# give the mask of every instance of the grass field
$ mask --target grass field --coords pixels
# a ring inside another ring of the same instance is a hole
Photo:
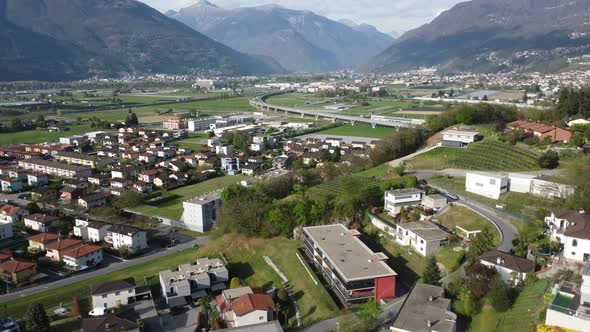
[[[532,285],[525,287],[521,292],[517,298],[511,309],[504,313],[497,313],[493,308],[489,307],[484,308],[481,313],[474,317],[471,326],[471,330],[480,332],[495,331],[501,332],[505,331],[516,332],[524,332],[535,331],[538,315],[540,310],[543,305],[543,296],[548,285],[548,280],[542,280]]]
[[[439,170],[447,168],[454,168],[485,171],[523,171],[534,170],[539,168],[537,164],[539,154],[531,150],[518,147],[490,139],[471,144],[467,149],[441,147],[418,156],[407,162],[408,166],[414,169],[430,169]]]
[[[201,151],[206,150],[207,147],[202,144],[206,144],[207,136],[207,134],[201,133],[200,133],[198,134],[186,139],[175,141],[175,144],[180,148],[187,148],[197,152]]]
[[[396,132],[394,128],[382,127],[373,128],[368,125],[362,125],[358,124],[354,126],[350,125],[345,125],[333,128],[318,132],[316,134],[344,136],[361,137],[365,137],[381,139]]]
[[[487,220],[469,209],[459,206],[452,206],[446,210],[440,215],[437,218],[440,224],[460,234],[463,233],[456,227],[458,226],[469,231],[488,229],[494,236],[495,245],[499,243],[500,237],[496,228]]]
[[[5,314],[16,319],[22,318],[28,306],[33,302],[41,302],[49,312],[58,307],[61,303],[71,309],[73,297],[78,296],[83,314],[87,313],[90,308],[90,286],[98,283],[131,277],[135,278],[138,285],[144,285],[144,276],[150,285],[158,285],[158,272],[204,257],[215,256],[221,254],[228,260],[228,268],[231,277],[236,276],[242,279],[245,284],[265,290],[274,287],[279,287],[281,283],[279,276],[263,260],[262,255],[269,256],[289,279],[302,313],[306,325],[335,316],[339,311],[327,293],[322,288],[315,285],[295,255],[295,249],[300,246],[300,242],[280,238],[267,240],[259,239],[250,239],[237,235],[226,235],[199,249],[192,248],[142,264],[116,272],[106,274],[78,283],[57,289],[43,292],[5,303]]]
[[[223,188],[231,184],[237,183],[248,178],[245,176],[240,175],[238,176],[225,176],[212,179],[196,184],[173,190],[166,193],[152,201],[149,201],[145,204],[135,208],[133,210],[149,216],[158,216],[177,220],[181,218],[183,210],[183,202],[194,197],[206,194],[215,190]]]
[[[398,176],[394,171],[392,167],[388,164],[390,163],[386,163],[376,167],[365,170],[361,172],[354,174],[357,176],[372,177],[376,179],[385,179]]]
[[[41,143],[42,142],[59,140],[60,137],[70,136],[85,133],[92,130],[88,125],[72,125],[74,126],[69,126],[70,130],[61,132],[50,132],[46,130],[32,130],[13,133],[0,133],[0,146],[23,144]]]
[[[326,98],[321,98],[310,95],[295,93],[292,94],[286,94],[274,96],[267,99],[267,101],[269,104],[288,107],[289,106],[304,106],[306,102],[316,102],[326,100]],[[315,107],[320,107],[319,105]]]

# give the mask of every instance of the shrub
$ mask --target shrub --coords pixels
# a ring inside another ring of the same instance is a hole
[[[242,286],[240,279],[236,277],[233,277],[230,282],[230,287],[231,289],[238,288]]]

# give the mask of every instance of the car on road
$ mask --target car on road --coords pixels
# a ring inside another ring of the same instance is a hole
[[[455,200],[459,200],[459,197],[456,195],[451,193],[447,193],[447,195],[450,199]]]

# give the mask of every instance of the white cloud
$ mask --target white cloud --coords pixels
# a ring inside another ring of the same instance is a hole
[[[374,25],[384,32],[397,31],[406,31],[429,22],[443,11],[450,8],[462,0],[318,0],[208,0],[220,7],[231,8],[275,3],[291,9],[310,10],[320,15],[326,16],[332,19],[349,19],[359,23],[366,23]],[[198,2],[198,0],[140,0],[163,12],[171,9],[175,10],[186,7]]]

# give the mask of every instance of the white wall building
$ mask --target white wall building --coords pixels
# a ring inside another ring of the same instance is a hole
[[[222,204],[222,201],[219,193],[210,193],[210,194],[192,199],[183,203],[184,211],[181,220],[187,229],[199,232],[206,232],[212,229],[217,219],[218,214]]]
[[[129,278],[127,279],[111,281],[96,285],[93,286],[91,291],[92,295],[92,302],[93,308],[101,308],[110,309],[129,304],[135,302],[136,292],[136,285],[133,278]]]
[[[100,264],[103,260],[103,248],[100,246],[90,244],[86,244],[66,251],[62,254],[62,260],[66,267],[72,270],[81,270]]]
[[[148,247],[147,242],[146,232],[138,228],[120,224],[113,224],[107,230],[107,234],[104,239],[107,244],[116,250],[124,246],[131,252],[135,253],[147,248]]]
[[[563,282],[553,290],[553,298],[550,302],[547,311],[545,324],[552,326],[557,326],[577,331],[586,332],[590,332],[590,261],[588,261],[582,270],[582,282],[580,285],[567,282]]]
[[[85,220],[81,219],[75,219],[74,234],[75,236],[83,238],[84,241],[95,243],[103,241],[107,234],[107,230],[112,225],[101,222]]]
[[[551,215],[545,218],[545,222],[549,228],[552,239],[558,240],[564,245],[563,256],[567,259],[582,262],[587,262],[590,258],[590,216],[571,210],[556,210],[551,212]]]
[[[523,258],[515,256],[496,250],[484,254],[480,258],[480,263],[489,267],[494,267],[505,283],[514,286],[520,285],[525,280],[527,273],[533,273],[536,265],[533,261]]]
[[[549,198],[566,198],[574,194],[575,190],[575,187],[553,181],[542,176],[537,176],[529,174],[515,173],[509,173],[509,192],[527,193],[535,196]]]
[[[466,175],[466,183],[465,181],[466,191],[490,198],[495,199],[499,199],[502,194],[508,192],[508,178],[509,177],[490,173],[478,172],[468,172]]]
[[[442,146],[449,147],[465,147],[472,143],[478,141],[481,137],[479,133],[480,132],[470,131],[452,130],[448,130],[443,133],[443,137]]]
[[[411,189],[406,189],[390,190],[386,191],[384,199],[385,203],[385,210],[392,214],[396,214],[399,213],[402,207],[415,206],[422,204],[422,198],[424,194],[424,191],[419,189],[409,188]]]

